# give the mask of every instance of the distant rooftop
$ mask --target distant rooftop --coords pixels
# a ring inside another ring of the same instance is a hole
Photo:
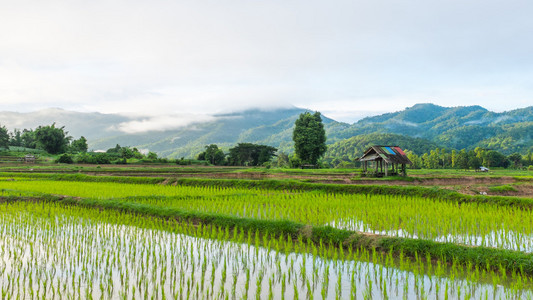
[[[384,161],[389,164],[395,163],[396,164],[412,164],[412,162],[408,159],[406,154],[400,147],[396,146],[387,146],[377,145],[369,148],[359,160],[360,161],[373,161],[382,159]]]

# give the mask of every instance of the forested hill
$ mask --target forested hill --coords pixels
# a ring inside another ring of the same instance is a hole
[[[89,150],[104,150],[115,147],[118,143],[122,146],[131,146],[156,152],[160,155],[175,158],[196,156],[209,144],[218,144],[222,149],[226,150],[240,142],[259,143],[280,148],[287,152],[292,151],[292,130],[295,121],[299,115],[307,110],[293,107],[289,108],[266,110],[253,109],[239,112],[214,115],[211,121],[191,124],[178,129],[161,131],[153,131],[138,133],[126,133],[120,131],[121,125],[133,122],[142,123],[145,119],[141,117],[130,117],[114,114],[84,113],[55,109],[48,109],[30,113],[0,112],[0,126],[6,126],[11,133],[15,129],[33,129],[40,125],[49,125],[55,122],[58,127],[65,126],[65,130],[74,137],[85,136],[88,140]],[[345,123],[340,123],[322,116],[327,132],[335,132],[350,127]]]
[[[262,110],[257,109],[227,114],[216,115],[213,121],[190,125],[176,130],[157,132],[133,134],[123,134],[100,139],[90,142],[90,147],[97,149],[106,149],[117,144],[124,145],[133,145],[141,149],[148,149],[156,152],[163,156],[175,158],[186,157],[192,157],[203,151],[205,146],[211,144],[216,144],[226,151],[238,143],[257,143],[276,147],[288,152],[292,150],[292,129],[298,116],[307,110],[297,108],[290,108],[286,109]],[[323,121],[328,131],[338,131],[338,128],[348,128],[349,124],[340,123],[323,116]]]
[[[496,150],[506,154],[517,152],[525,153],[533,147],[533,107],[524,108],[501,113],[491,112],[480,106],[454,107],[449,108],[430,104],[418,104],[404,110],[366,118],[352,124],[338,122],[323,116],[330,150],[327,155],[343,156],[347,155],[352,157],[354,153],[372,143],[395,144],[416,152],[424,152],[427,147],[434,147],[456,149],[481,147]],[[156,152],[160,155],[174,158],[193,157],[203,150],[205,145],[216,144],[226,151],[237,144],[243,142],[263,144],[276,147],[285,152],[292,152],[292,131],[297,115],[307,110],[294,108],[267,110],[250,110],[228,114],[217,115],[209,122],[197,123],[173,130],[129,134],[118,131],[120,124],[138,119],[118,115],[91,113],[80,113],[54,109],[27,114],[0,112],[0,125],[5,125],[9,130],[31,128],[55,122],[75,137],[83,136],[87,137],[90,150],[107,149],[119,144],[123,146],[131,146]]]
[[[50,108],[29,113],[9,112],[6,111],[0,112],[0,125],[5,126],[12,132],[15,129],[23,130],[24,129],[34,129],[39,126],[50,125],[55,122],[57,127],[64,126],[66,131],[72,136],[78,137],[83,136],[92,141],[103,137],[116,135],[121,133],[116,128],[117,125],[123,122],[131,121],[131,118],[116,114],[88,113],[84,113],[65,110],[57,108]]]
[[[329,146],[325,156],[327,160],[332,161],[336,159],[343,161],[352,161],[362,155],[366,149],[374,145],[392,145],[399,146],[400,148],[412,151],[417,155],[421,155],[424,153],[428,153],[438,147],[438,145],[430,141],[425,139],[393,134],[388,134],[372,133],[351,137],[351,138],[339,141]]]
[[[491,112],[480,106],[454,107],[450,108],[438,106],[433,104],[418,104],[401,111],[362,119],[348,128],[334,134],[336,140],[345,139],[355,136],[376,133],[386,133],[403,135],[425,139],[433,142],[440,147],[455,149],[471,149],[478,147],[489,148],[507,154],[514,152],[526,152],[533,147],[533,107],[529,107],[500,113]]]

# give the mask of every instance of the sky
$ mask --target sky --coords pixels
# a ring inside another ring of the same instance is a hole
[[[149,0],[74,0],[56,1],[18,0],[0,2],[0,111],[26,112],[53,107],[79,111],[170,117],[186,115],[201,119],[213,114],[250,108],[297,107],[317,110],[334,119],[351,123],[364,116],[400,110],[418,103],[433,103],[444,106],[480,105],[492,111],[504,111],[533,105],[533,1],[449,0],[444,1],[422,0],[391,1],[377,0],[332,0],[328,1],[302,0]]]

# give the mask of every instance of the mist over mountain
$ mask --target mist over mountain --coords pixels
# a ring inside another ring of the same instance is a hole
[[[50,108],[29,113],[9,112],[4,111],[0,113],[0,124],[6,126],[11,132],[15,129],[33,129],[42,125],[48,125],[55,123],[57,127],[65,126],[65,130],[73,137],[85,136],[89,140],[94,140],[109,136],[120,134],[115,125],[125,122],[132,121],[130,117],[116,114],[88,113],[69,111],[58,108]]]
[[[259,143],[276,147],[285,152],[292,152],[292,130],[296,119],[305,109],[293,107],[266,110],[262,109],[252,109],[238,112],[206,116],[173,115],[158,117],[127,116],[115,114],[85,113],[67,111],[60,109],[50,109],[29,113],[0,112],[0,125],[4,125],[11,131],[15,128],[34,128],[40,125],[48,125],[55,122],[57,126],[63,126],[74,137],[85,136],[89,142],[89,148],[93,150],[104,150],[119,144],[123,146],[131,146],[156,152],[160,155],[173,158],[192,157],[203,150],[205,145],[216,144],[226,150],[241,142]],[[500,113],[492,112],[480,106],[444,107],[432,104],[417,104],[404,110],[365,118],[353,124],[338,122],[323,115],[327,138],[327,142],[336,155],[347,155],[351,157],[355,151],[373,140],[395,144],[402,143],[422,146],[426,140],[428,145],[456,149],[482,147],[497,150],[507,154],[514,152],[525,153],[533,147],[533,106]],[[411,149],[418,153],[420,149]]]
[[[184,157],[191,157],[202,151],[207,144],[215,144],[226,150],[241,142],[257,143],[269,145],[290,151],[292,147],[292,130],[295,121],[299,115],[308,110],[297,108],[262,110],[255,109],[232,113],[214,115],[214,120],[190,125],[174,130],[159,132],[154,131],[149,133],[123,134],[96,140],[91,142],[90,146],[96,149],[106,149],[116,145],[134,145],[140,149],[148,149],[156,152],[163,156],[175,158]],[[340,123],[326,117],[322,118],[327,129]]]

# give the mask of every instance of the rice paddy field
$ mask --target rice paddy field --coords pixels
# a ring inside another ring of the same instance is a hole
[[[85,177],[56,178],[47,176],[28,176],[18,173],[0,173],[0,290],[2,298],[81,299],[533,299],[533,198],[483,197],[460,198],[427,196],[422,193],[355,192],[349,189],[328,189],[325,184],[312,189],[286,188],[237,184],[230,179],[221,185],[203,183],[183,184],[173,180],[143,181],[135,178],[118,182]]]

